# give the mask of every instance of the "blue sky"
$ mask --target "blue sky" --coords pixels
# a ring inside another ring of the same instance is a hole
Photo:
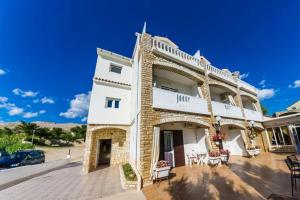
[[[300,65],[299,53],[300,49],[300,4],[296,1],[197,1],[193,2],[171,1],[94,1],[90,0],[80,1],[76,0],[44,1],[1,0],[0,5],[0,121],[15,121],[19,120],[36,121],[73,122],[82,122],[87,112],[87,103],[92,84],[92,79],[96,61],[96,48],[99,47],[131,57],[135,41],[135,32],[141,32],[143,22],[147,20],[147,31],[153,35],[167,36],[177,44],[184,51],[193,54],[198,50],[216,66],[220,68],[227,67],[232,71],[238,70],[245,75],[245,80],[261,89],[262,103],[269,109],[270,113],[284,109],[290,104],[300,98],[300,80]]]

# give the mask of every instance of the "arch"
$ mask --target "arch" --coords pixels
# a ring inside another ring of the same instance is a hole
[[[98,130],[111,129],[115,129],[125,131],[125,132],[129,130],[128,129],[127,127],[117,126],[111,126],[107,125],[109,126],[98,126],[89,128],[88,131],[93,132],[100,131]]]
[[[233,94],[237,95],[237,91],[236,91],[227,85],[226,84],[214,81],[209,81],[209,86],[213,86],[214,85],[225,88],[232,92]]]
[[[164,118],[159,120],[158,122],[154,124],[154,126],[168,123],[177,122],[182,122],[193,123],[199,125],[203,127],[210,128],[210,127],[209,123],[203,121],[199,119],[190,118],[178,117],[167,117],[169,118]]]
[[[233,126],[241,129],[244,130],[246,129],[246,127],[238,123],[234,122],[221,122],[221,127],[224,126]]]
[[[247,93],[241,92],[241,97],[244,96],[249,98],[253,100],[255,103],[258,102],[257,98],[252,95],[251,95]]]
[[[195,72],[179,65],[172,63],[164,61],[154,61],[153,65],[158,69],[166,70],[172,72],[177,73],[186,77],[202,84],[205,82],[205,79]]]

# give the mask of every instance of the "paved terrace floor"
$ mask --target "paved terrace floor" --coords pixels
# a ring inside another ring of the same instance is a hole
[[[252,159],[235,156],[231,156],[229,166],[225,166],[212,168],[205,166],[200,166],[194,165],[192,168],[187,166],[180,167],[172,169],[172,177],[168,185],[168,181],[164,181],[159,184],[155,184],[144,188],[143,191],[147,199],[156,200],[166,200],[170,199],[175,200],[212,199],[224,199],[229,200],[242,199],[244,200],[265,199],[274,193],[277,194],[291,196],[290,181],[289,171],[284,162],[286,155],[282,155],[265,153],[257,157]],[[300,199],[300,188],[293,196]],[[298,187],[300,184],[298,180]]]

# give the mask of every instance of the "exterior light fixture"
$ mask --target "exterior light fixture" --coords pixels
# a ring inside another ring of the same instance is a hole
[[[248,129],[251,131],[249,132],[248,133],[250,140],[251,146],[253,146],[253,140],[256,136],[255,130],[254,129],[254,125],[255,123],[252,119],[249,123]]]
[[[217,134],[220,133],[221,123],[221,117],[220,116],[216,116],[215,119],[216,119],[216,123],[213,124],[213,125],[217,132]]]
[[[213,124],[213,126],[216,130],[216,135],[215,135],[217,139],[215,140],[217,141],[215,141],[217,145],[219,148],[219,149],[223,149],[222,138],[220,137],[221,125],[221,118],[220,116],[216,116],[215,119],[216,119],[216,123]]]

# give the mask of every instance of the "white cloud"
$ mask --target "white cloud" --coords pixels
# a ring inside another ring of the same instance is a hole
[[[0,76],[3,75],[4,75],[6,74],[6,70],[5,72],[4,70],[0,68]]]
[[[294,83],[289,85],[289,88],[300,88],[300,80],[296,80],[295,82],[294,80]]]
[[[87,121],[87,117],[83,117],[81,120],[81,122],[86,122]]]
[[[0,95],[0,103],[4,103],[7,102],[8,98],[6,97],[1,97]]]
[[[28,91],[24,91],[19,88],[15,88],[15,89],[11,91],[16,95],[19,95],[23,97],[33,97],[38,96],[36,95],[40,92],[34,92],[30,90]]]
[[[40,114],[37,112],[28,112],[24,113],[22,117],[25,118],[31,118],[36,117]]]
[[[20,107],[12,106],[14,107],[9,107],[8,110],[8,115],[13,116],[22,114],[24,111],[24,109],[22,108],[18,108]]]
[[[259,85],[263,86],[261,87],[264,88],[266,87],[266,80],[263,80],[259,82]]]
[[[74,118],[79,117],[83,119],[81,120],[85,120],[86,115],[87,117],[89,105],[91,92],[89,92],[86,94],[84,93],[75,95],[75,97],[70,101],[70,105],[69,109],[65,112],[61,112],[59,115],[66,118]]]
[[[258,89],[258,98],[261,100],[268,99],[272,98],[275,94],[276,91],[273,89]]]
[[[44,97],[41,99],[41,103],[44,104],[48,103],[49,104],[54,104],[55,102],[52,98]]]
[[[249,75],[251,73],[247,72],[249,73],[244,73],[240,75],[240,79],[246,79]]]
[[[17,106],[13,103],[11,103],[7,102],[7,98],[5,97],[1,97],[2,101],[0,101],[0,108],[3,108],[7,110],[8,112],[6,113],[10,116],[22,116],[24,118],[31,118],[39,116],[41,114],[47,113],[46,112],[45,110],[41,110],[38,112],[25,112],[25,110],[24,109]],[[27,105],[27,107],[29,106],[31,105]]]
[[[46,113],[46,110],[41,110],[40,109],[39,114],[43,114]]]
[[[33,103],[39,103],[39,102],[43,104],[54,104],[55,103],[54,99],[53,99],[49,97],[44,97],[40,99],[35,99],[34,98]]]

